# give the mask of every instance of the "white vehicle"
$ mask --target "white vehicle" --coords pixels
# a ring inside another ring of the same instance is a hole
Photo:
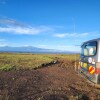
[[[81,46],[81,50],[80,61],[80,66],[79,71],[84,77],[85,75],[85,79],[86,78],[92,82],[98,84],[100,84],[100,38],[96,39],[95,39],[84,42]]]

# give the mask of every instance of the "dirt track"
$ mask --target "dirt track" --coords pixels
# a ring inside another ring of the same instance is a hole
[[[72,62],[68,62],[68,61],[63,60],[58,64],[56,64],[42,68],[35,70],[26,70],[14,71],[4,72],[0,72],[0,100],[100,100],[100,89],[97,89],[89,85],[89,83],[83,78],[77,74],[74,70],[74,68]]]

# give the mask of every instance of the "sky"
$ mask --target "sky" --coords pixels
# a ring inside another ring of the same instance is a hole
[[[70,51],[80,51],[80,45],[85,41],[92,39],[99,38],[100,36],[100,0],[0,0],[0,47],[5,46],[19,47],[24,46],[32,46],[42,48],[52,49]]]

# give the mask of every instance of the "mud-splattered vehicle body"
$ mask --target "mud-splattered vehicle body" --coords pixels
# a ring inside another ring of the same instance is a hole
[[[92,82],[98,84],[100,84],[100,38],[96,39],[95,39],[84,42],[81,46],[81,50],[80,61],[80,65],[79,72],[86,78]]]

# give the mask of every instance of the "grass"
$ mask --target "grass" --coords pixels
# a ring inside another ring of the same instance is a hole
[[[80,55],[78,54],[59,54],[54,56],[57,57],[59,60],[59,58],[69,60],[73,61],[78,60],[79,60]]]
[[[73,54],[75,55],[63,54],[34,54],[28,53],[30,54],[26,53],[27,54],[23,53],[0,53],[0,70],[3,71],[17,70],[24,69],[30,69],[37,68],[43,64],[49,63],[56,60],[60,59],[64,58],[63,59],[73,60],[77,59],[75,60],[79,59],[79,55],[77,54],[78,55]]]

